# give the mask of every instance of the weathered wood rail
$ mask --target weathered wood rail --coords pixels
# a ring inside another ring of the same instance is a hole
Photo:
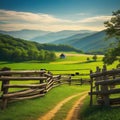
[[[85,79],[81,78],[83,77],[75,78],[70,75],[63,75],[61,76],[62,84],[76,85],[90,84],[90,79],[89,78],[87,79],[83,78]]]
[[[51,75],[53,74],[47,73],[48,72],[41,70],[43,71],[0,71],[0,81],[2,82],[1,87],[0,100],[1,98],[1,108],[4,109],[7,107],[8,102],[19,100],[28,99],[37,97],[44,96],[46,92],[47,92],[54,87],[60,85],[61,82],[60,81],[61,76],[60,75],[56,76]],[[11,88],[14,89],[13,91],[12,93]],[[16,84],[16,81],[19,81],[19,83],[17,82]],[[12,84],[11,81],[14,81]],[[17,88],[15,89],[13,88]],[[20,84],[21,83],[23,84]]]
[[[91,88],[89,93],[90,97],[90,105],[93,105],[93,95],[96,95],[97,103],[100,104],[108,106],[114,104],[120,104],[120,69],[115,69],[107,71],[107,69],[105,65],[104,65],[102,70],[98,67],[97,66],[96,71],[94,74],[91,70],[90,72],[90,76],[91,80],[90,79]],[[113,94],[115,94],[118,96],[115,98],[111,98],[112,93]]]
[[[40,70],[32,71],[34,70],[20,71],[11,71],[11,70],[7,68],[6,70],[6,68],[0,71],[0,84],[1,82],[0,100],[1,108],[4,109],[6,108],[8,103],[12,101],[14,101],[28,99],[44,96],[45,94],[46,93],[53,88],[62,84],[75,85],[81,85],[85,83],[89,84],[90,83],[88,79],[84,80],[83,79],[79,77],[77,79],[73,77],[78,75],[79,76],[81,75],[77,73],[73,74],[61,75],[54,75],[49,71],[44,70]]]

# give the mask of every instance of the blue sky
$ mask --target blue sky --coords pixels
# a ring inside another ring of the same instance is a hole
[[[111,15],[112,15],[112,11],[116,11],[116,10],[120,9],[120,0],[0,0],[0,29],[3,30],[12,30],[31,29],[36,29],[50,31],[70,30],[81,30],[85,29],[90,30],[96,30],[98,31],[104,29],[104,27],[103,22],[110,19]]]

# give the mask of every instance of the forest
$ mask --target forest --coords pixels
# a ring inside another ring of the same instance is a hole
[[[82,52],[79,50],[75,49],[72,47],[65,45],[53,45],[45,44],[41,44],[34,42],[32,42],[24,40],[17,38],[12,37],[8,35],[6,35],[0,34],[0,60],[15,61],[15,62],[24,61],[34,60],[43,61],[54,61],[56,58],[56,56],[54,52],[52,51],[71,51]]]

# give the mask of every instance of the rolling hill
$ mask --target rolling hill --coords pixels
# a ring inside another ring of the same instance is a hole
[[[63,39],[64,37],[64,39],[73,35],[80,33],[82,34],[83,32],[83,34],[86,33],[90,33],[93,31],[83,30],[76,31],[70,30],[62,30],[64,31],[52,32],[45,35],[36,37],[31,40],[34,41],[41,43],[50,43],[56,40]]]
[[[54,60],[55,56],[55,53],[52,51],[70,51],[81,52],[81,51],[74,48],[70,46],[66,45],[58,45],[46,44],[42,44],[35,42],[33,42],[17,38],[12,37],[8,35],[0,34],[0,60],[13,61],[19,61],[36,60],[44,61],[48,60],[46,61]]]
[[[79,34],[63,39],[58,40],[53,42],[55,44],[65,44],[70,45],[76,48],[88,53],[95,52],[105,52],[106,48],[108,48],[110,43],[114,42],[115,40],[116,39],[105,40],[106,36],[105,31],[101,31],[93,34],[86,34],[88,35],[84,37],[84,34]]]

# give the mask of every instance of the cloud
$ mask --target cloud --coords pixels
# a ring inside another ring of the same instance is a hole
[[[101,24],[102,22],[107,20],[110,19],[111,16],[101,16],[91,17],[80,20],[73,20],[61,19],[51,15],[47,14],[39,13],[21,12],[14,11],[0,10],[0,29],[3,30],[13,30],[30,29],[35,29],[51,31],[69,30],[80,30],[84,29],[91,30],[100,30],[104,29],[104,26]],[[79,13],[79,15],[83,15],[83,13]],[[97,23],[97,27],[96,28],[96,24],[93,23]]]
[[[92,17],[84,19],[80,21],[77,22],[84,23],[97,22],[103,22],[110,19],[112,17],[110,16],[95,16],[97,17]]]

